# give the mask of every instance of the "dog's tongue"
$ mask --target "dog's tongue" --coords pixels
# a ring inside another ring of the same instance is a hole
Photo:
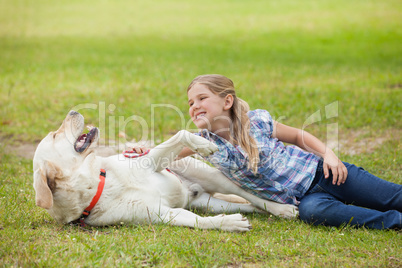
[[[80,153],[84,151],[91,143],[94,137],[96,132],[96,128],[90,128],[90,130],[88,134],[82,134],[76,141],[74,145],[74,149],[78,152]]]
[[[75,146],[78,149],[82,147],[85,143],[87,135],[88,134],[84,134],[82,135],[78,138],[76,143]]]

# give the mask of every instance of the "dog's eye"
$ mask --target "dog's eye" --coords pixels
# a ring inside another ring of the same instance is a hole
[[[53,134],[53,138],[54,140],[57,134],[56,132],[54,133]]]

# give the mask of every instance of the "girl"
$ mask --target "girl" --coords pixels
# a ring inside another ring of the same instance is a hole
[[[201,130],[198,134],[215,143],[220,150],[205,158],[243,189],[260,197],[282,203],[298,205],[301,219],[308,223],[319,225],[339,226],[347,224],[377,229],[402,228],[402,186],[381,179],[356,166],[340,161],[331,149],[312,135],[304,131],[284,125],[273,120],[269,112],[262,110],[250,111],[247,103],[236,96],[233,82],[226,77],[219,75],[203,75],[195,78],[190,84],[187,89],[190,116],[195,125]],[[184,157],[193,153],[188,149],[184,149],[180,156]],[[285,146],[283,142],[296,145]]]

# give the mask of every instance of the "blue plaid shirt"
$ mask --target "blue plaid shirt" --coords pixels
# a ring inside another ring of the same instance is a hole
[[[248,158],[247,154],[241,147],[233,145],[223,138],[205,129],[196,134],[211,141],[218,146],[219,150],[213,154],[204,158],[216,167],[235,183],[247,191],[261,198],[278,202],[298,205],[300,199],[306,192],[309,188],[315,176],[318,162],[321,158],[311,153],[307,152],[296,146],[285,146],[282,142],[277,139],[272,137],[273,127],[273,120],[269,112],[262,110],[256,110],[248,112],[250,120],[250,133],[258,143],[260,161],[258,167],[258,171],[255,176],[252,171],[248,169]]]

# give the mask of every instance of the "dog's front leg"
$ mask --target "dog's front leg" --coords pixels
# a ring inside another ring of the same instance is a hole
[[[190,211],[180,208],[175,208],[167,210],[165,215],[160,215],[165,219],[164,222],[175,226],[185,226],[194,228],[207,229],[216,229],[233,232],[243,232],[248,231],[252,228],[248,220],[240,214],[222,215],[215,216],[209,217],[202,217]]]
[[[153,163],[154,167],[154,171],[158,172],[168,167],[177,157],[184,147],[187,147],[193,151],[205,156],[210,154],[216,151],[217,147],[215,145],[204,138],[193,134],[185,130],[181,130],[176,134],[173,137],[152,149],[148,155],[151,159],[151,163]]]

